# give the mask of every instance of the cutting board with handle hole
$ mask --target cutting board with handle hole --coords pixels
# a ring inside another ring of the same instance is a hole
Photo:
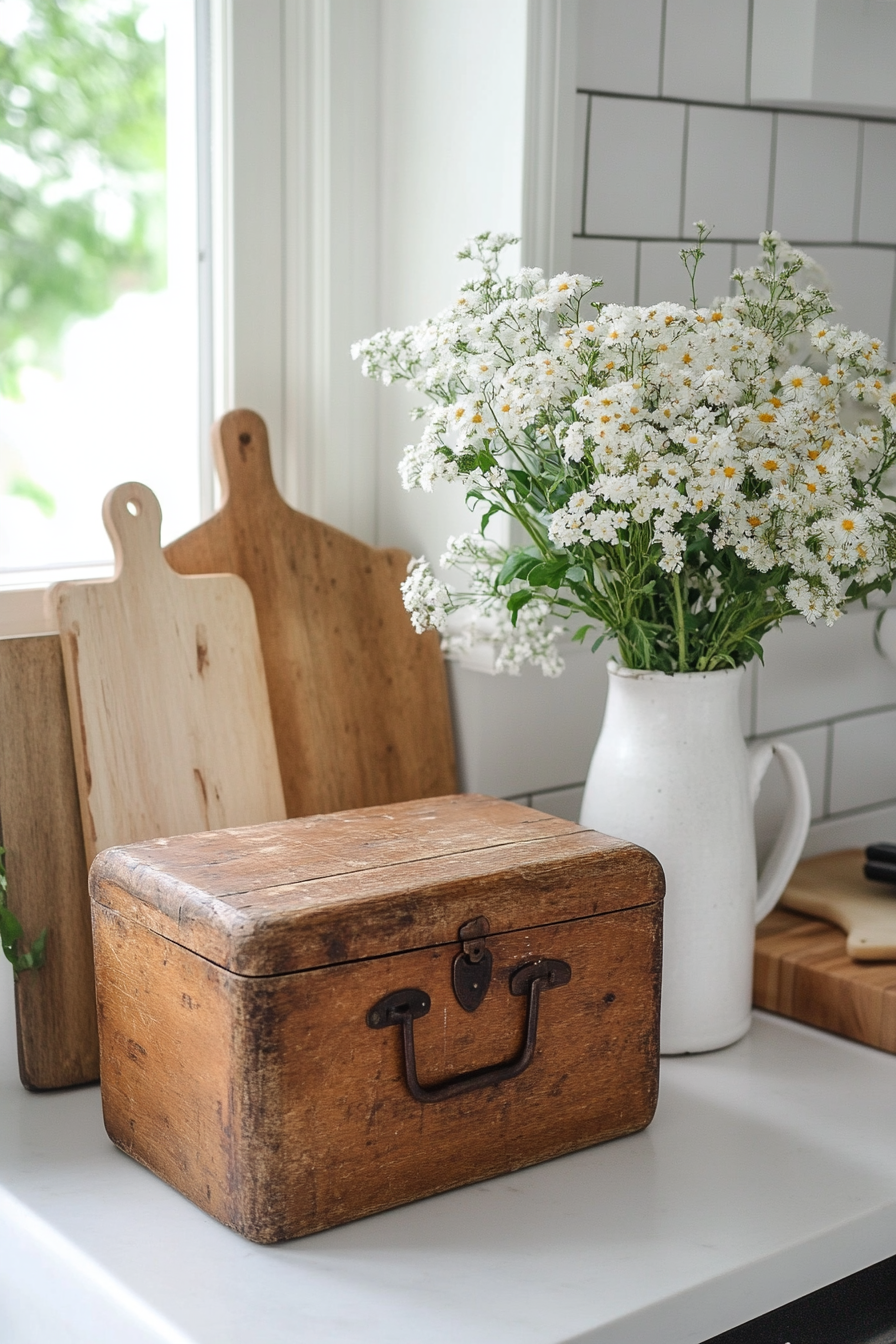
[[[244,581],[230,573],[185,577],[172,571],[160,548],[161,509],[148,487],[130,482],[109,492],[102,511],[117,559],[112,580],[63,582],[48,593],[61,638],[87,862],[106,847],[139,840],[285,819],[285,810],[252,597]]]
[[[875,938],[883,950],[888,942],[880,937],[884,915],[880,907],[892,906],[892,919],[896,921],[896,890],[891,897],[884,886],[867,882],[863,876],[864,852],[858,849],[814,857],[799,864],[781,904],[757,928],[754,964],[754,1005],[896,1054],[896,960],[866,960],[867,944]],[[809,908],[850,925],[850,931],[804,912]],[[847,946],[851,939],[862,960],[850,955]]]
[[[169,564],[183,575],[227,570],[243,577],[255,601],[288,816],[299,816],[455,793],[457,785],[446,675],[436,632],[415,633],[399,593],[410,556],[400,549],[377,549],[290,507],[278,493],[272,474],[266,426],[260,416],[246,409],[225,414],[212,435],[223,500],[219,513],[165,548]]]

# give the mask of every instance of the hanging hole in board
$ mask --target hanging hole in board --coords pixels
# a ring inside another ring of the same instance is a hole
[[[127,511],[134,517],[138,517],[142,511],[141,502],[137,499],[129,499],[126,503]]]

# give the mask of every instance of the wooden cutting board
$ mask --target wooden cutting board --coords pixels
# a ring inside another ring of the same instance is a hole
[[[168,567],[160,548],[161,509],[152,491],[133,482],[111,491],[102,510],[117,560],[112,580],[61,582],[48,593],[61,636],[87,863],[103,848],[138,840],[285,819],[285,811],[264,672],[251,594],[241,578],[228,574],[183,577]]]
[[[410,556],[399,549],[376,549],[291,508],[278,493],[272,475],[267,434],[263,420],[252,411],[240,410],[224,415],[212,436],[224,503],[216,515],[167,547],[165,557],[181,575],[227,571],[243,576],[255,601],[288,816],[299,816],[455,793],[457,785],[446,676],[437,633],[415,634],[398,590]]]
[[[835,925],[778,907],[758,926],[754,962],[754,1005],[896,1054],[896,961],[854,961],[846,952],[847,934]],[[825,883],[845,876],[852,886],[862,883],[863,851],[857,850],[816,857],[799,864],[795,876],[798,885]]]
[[[45,927],[47,931],[45,965],[18,975],[15,990],[20,1078],[26,1087],[37,1089],[59,1088],[94,1081],[100,1076],[87,874],[81,835],[77,787],[60,642],[55,634],[0,639],[0,832],[5,849],[10,908],[23,926],[26,945]],[[0,957],[0,975],[12,975],[11,967]]]

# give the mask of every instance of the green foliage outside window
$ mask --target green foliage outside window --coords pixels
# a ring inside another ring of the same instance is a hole
[[[125,290],[153,291],[165,285],[165,43],[140,32],[145,5],[137,0],[19,0],[20,12],[28,20],[18,33],[0,34],[0,394],[18,396],[18,375],[26,364],[56,369],[61,336],[72,320],[104,313]]]

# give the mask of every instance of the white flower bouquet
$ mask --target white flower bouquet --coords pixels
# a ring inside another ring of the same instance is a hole
[[[554,643],[564,626],[576,641],[615,639],[621,662],[628,667],[669,672],[706,671],[742,665],[761,652],[761,638],[790,613],[834,623],[846,602],[890,586],[896,560],[896,517],[884,477],[896,461],[896,382],[880,341],[825,320],[834,309],[822,289],[796,283],[810,261],[772,232],[761,237],[762,265],[732,275],[739,292],[708,307],[697,306],[695,276],[708,230],[700,224],[697,244],[681,253],[691,278],[693,306],[626,307],[592,300],[597,281],[565,273],[548,280],[535,268],[502,278],[498,259],[511,237],[483,233],[458,254],[481,263],[482,276],[465,285],[453,308],[405,331],[384,331],[354,346],[366,376],[406,383],[429,398],[421,440],[407,449],[400,468],[405,487],[431,490],[436,480],[464,480],[480,531],[451,539],[441,565],[466,574],[463,588],[442,584],[422,559],[414,562],[402,592],[416,629],[438,628],[451,649],[486,635],[497,647],[497,670],[517,671],[527,659],[554,676],[563,668]],[[489,521],[498,513],[509,515],[518,544],[501,545],[489,535]],[[465,610],[467,629],[447,634],[450,614]]]

